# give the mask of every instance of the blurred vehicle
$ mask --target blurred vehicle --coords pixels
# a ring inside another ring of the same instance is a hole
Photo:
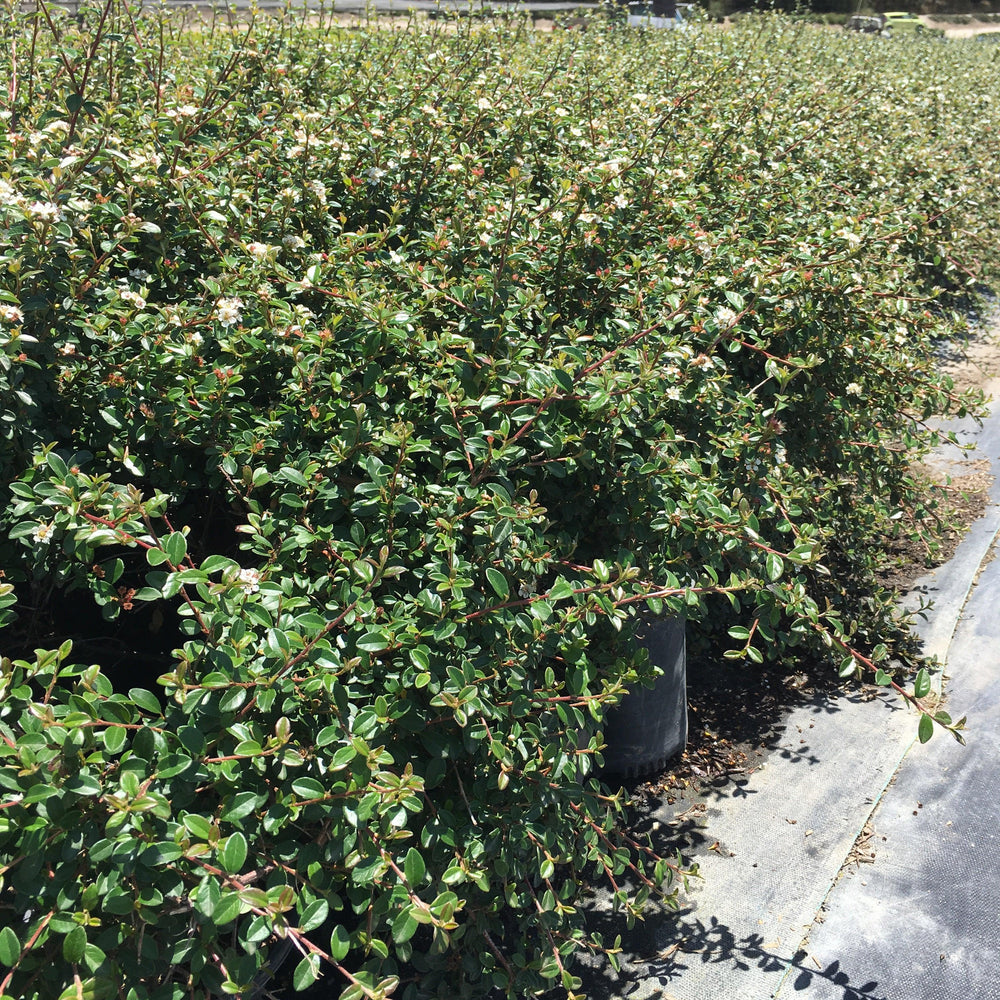
[[[845,29],[870,34],[881,34],[884,28],[883,19],[879,16],[852,15],[845,23]]]
[[[662,29],[682,28],[686,26],[686,14],[696,5],[689,3],[674,3],[669,0],[634,0],[628,4],[627,24],[632,27],[640,27]]]
[[[887,12],[881,16],[884,22],[883,34],[889,37],[896,34],[910,34],[923,33],[926,29],[918,16],[908,12]]]

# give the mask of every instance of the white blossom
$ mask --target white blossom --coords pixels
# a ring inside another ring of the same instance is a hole
[[[265,260],[274,248],[265,243],[254,241],[246,245],[246,250],[255,260],[260,261]]]
[[[37,218],[44,222],[51,223],[59,221],[62,218],[61,211],[57,205],[51,202],[46,202],[36,201],[25,207],[25,214],[30,218]]]
[[[327,192],[326,186],[320,180],[312,180],[305,185],[313,194],[321,204],[326,204]]]
[[[47,544],[51,539],[54,533],[54,525],[43,522],[34,528],[31,536],[34,542],[41,544]]]
[[[223,298],[219,300],[217,307],[217,318],[222,325],[228,327],[234,325],[240,321],[241,317],[241,311],[243,304],[239,298]]]
[[[246,593],[256,593],[259,589],[259,584],[261,576],[258,570],[251,568],[241,569],[237,577],[237,585],[243,589]]]
[[[734,326],[738,319],[737,313],[732,309],[728,307],[721,307],[716,313],[715,319],[719,327],[727,330]]]

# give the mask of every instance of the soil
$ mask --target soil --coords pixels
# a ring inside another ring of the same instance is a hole
[[[688,663],[689,738],[687,748],[661,773],[636,785],[632,790],[634,807],[640,816],[658,803],[673,806],[676,815],[703,809],[705,799],[721,794],[736,794],[752,772],[761,765],[778,740],[784,738],[783,720],[796,704],[811,700],[821,693],[836,698],[845,686],[830,670],[820,674],[807,669],[785,676],[738,661],[694,661]],[[929,458],[912,470],[930,483],[939,495],[939,534],[933,546],[905,531],[886,545],[886,560],[880,581],[902,597],[927,570],[948,560],[970,525],[985,513],[992,479],[989,461],[972,454],[959,462]],[[982,389],[988,398],[1000,395],[1000,314],[966,343],[951,343],[942,353],[941,368],[952,377],[957,390]],[[858,684],[862,694],[876,691],[871,685]]]

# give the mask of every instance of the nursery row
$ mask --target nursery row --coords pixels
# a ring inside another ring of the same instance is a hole
[[[417,998],[578,992],[573,955],[616,948],[588,929],[578,904],[588,885],[604,882],[631,918],[651,892],[683,892],[684,863],[633,839],[621,822],[625,796],[598,781],[603,715],[629,685],[652,678],[634,634],[649,616],[686,615],[691,645],[777,672],[804,656],[894,687],[919,710],[920,735],[962,724],[923,712],[926,673],[909,680],[906,630],[875,578],[883,540],[929,516],[931,498],[908,464],[933,440],[927,418],[975,406],[935,370],[935,344],[959,330],[996,267],[999,79],[992,53],[970,44],[885,46],[772,18],[746,18],[730,31],[638,32],[596,18],[587,32],[539,34],[523,19],[346,30],[322,17],[185,27],[109,0],[72,21],[42,4],[3,27],[7,96],[0,135],[0,602],[5,652],[0,669],[0,996],[148,1000],[260,994],[262,963],[290,938],[289,979],[301,990],[323,975],[328,996]]]

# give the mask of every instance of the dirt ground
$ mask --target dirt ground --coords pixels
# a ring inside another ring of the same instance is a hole
[[[931,28],[944,30],[945,36],[949,38],[963,38],[972,37],[981,34],[1000,32],[1000,24],[986,22],[974,20],[967,24],[957,24],[935,21],[930,16],[924,16],[920,19]]]

